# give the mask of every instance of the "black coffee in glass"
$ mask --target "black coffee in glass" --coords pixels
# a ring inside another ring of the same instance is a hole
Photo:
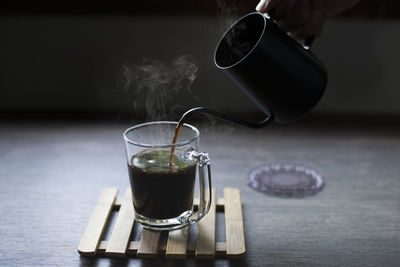
[[[152,149],[146,149],[134,155],[128,164],[129,175],[132,191],[133,202],[135,211],[148,218],[159,219],[173,218],[177,217],[186,211],[192,209],[194,190],[194,185],[196,174],[196,163],[191,161],[183,161],[178,156],[174,156],[173,169],[170,168],[170,156],[171,150]]]

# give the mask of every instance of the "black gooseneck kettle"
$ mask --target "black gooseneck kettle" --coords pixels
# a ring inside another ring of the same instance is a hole
[[[237,20],[224,34],[217,45],[214,56],[215,65],[226,73],[248,96],[268,117],[264,121],[257,123],[247,122],[229,115],[224,114],[208,108],[200,107],[189,110],[182,116],[181,121],[197,113],[204,112],[237,123],[253,128],[263,128],[273,121],[280,123],[290,123],[303,117],[316,105],[324,93],[327,83],[327,72],[325,66],[311,53],[309,45],[301,45],[284,32],[266,15],[257,12],[253,12],[246,15]]]

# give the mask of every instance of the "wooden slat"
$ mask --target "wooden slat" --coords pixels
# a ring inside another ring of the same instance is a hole
[[[90,256],[94,256],[100,242],[100,239],[105,228],[107,222],[112,210],[113,204],[116,198],[117,192],[118,194],[118,189],[114,188],[108,188],[103,190],[98,200],[95,208],[92,214],[79,245],[78,251],[81,255]]]
[[[139,245],[139,241],[130,241],[126,251],[126,254],[132,254],[136,255]],[[97,253],[105,253],[109,241],[101,241],[101,242],[98,248]]]
[[[214,187],[212,190],[212,199],[210,209],[208,213],[205,217],[200,220],[197,226],[198,230],[197,238],[197,242],[195,254],[196,258],[215,258],[215,249],[216,245],[215,241],[216,231],[215,233],[216,225],[216,190]]]
[[[216,242],[215,250],[216,256],[225,256],[226,254],[226,243],[224,242]],[[196,247],[196,242],[189,242],[187,247],[188,247],[187,255],[189,256],[193,256],[195,255]],[[162,251],[162,247],[160,250]]]
[[[221,208],[223,208],[224,204],[224,198],[215,198],[217,199],[216,204],[217,208],[223,207]],[[198,206],[199,202],[199,198],[195,198],[193,202],[193,204],[196,208]]]
[[[227,257],[237,257],[242,255],[246,252],[245,243],[243,218],[241,198],[239,190],[234,188],[224,188],[225,212],[226,239],[227,253]]]
[[[143,229],[141,234],[140,241],[137,253],[137,256],[140,257],[152,258],[158,256],[158,251],[160,236],[161,233],[159,232]]]
[[[114,207],[119,209],[124,199],[125,198],[118,198],[115,200]]]
[[[108,241],[101,241],[98,247],[97,252],[97,253],[101,254],[99,253],[104,253],[107,247],[108,243]]]
[[[226,242],[216,242],[216,255],[219,256],[225,256],[226,254]]]
[[[124,257],[130,238],[134,222],[134,213],[131,195],[131,190],[129,187],[126,191],[123,201],[121,202],[121,206],[118,215],[114,228],[105,253],[106,256],[119,257]]]
[[[215,198],[217,199],[216,204],[217,207],[224,207],[224,198]]]
[[[187,245],[188,233],[189,227],[184,227],[184,228],[176,230],[170,231],[168,236],[168,240],[165,254],[167,258],[185,258],[187,254]]]
[[[224,242],[216,242],[216,256],[225,256],[226,254],[226,243]],[[127,255],[130,254],[136,255],[139,245],[139,241],[130,241],[129,246],[126,251]],[[196,242],[189,242],[187,246],[187,255],[193,256],[195,253],[196,246]],[[101,241],[101,242],[98,248],[97,253],[100,254],[105,253],[108,243],[108,241]],[[159,247],[158,253],[160,254],[164,254],[166,253],[167,245],[162,243]]]
[[[129,244],[128,249],[127,247],[127,252],[125,253],[130,254],[137,255],[137,253],[139,246],[140,242],[138,241],[131,241]]]

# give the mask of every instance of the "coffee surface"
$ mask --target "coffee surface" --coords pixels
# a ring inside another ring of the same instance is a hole
[[[174,218],[186,211],[192,208],[194,189],[194,183],[196,175],[196,163],[184,161],[175,155],[173,162],[173,168],[170,167],[171,151],[170,149],[163,150],[159,149],[154,150],[144,150],[133,156],[128,165],[129,174],[131,185],[134,208],[137,213],[148,218],[155,219],[161,219]]]

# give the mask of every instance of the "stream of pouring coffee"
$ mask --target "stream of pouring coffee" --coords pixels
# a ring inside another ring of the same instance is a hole
[[[169,161],[170,167],[170,171],[173,171],[174,167],[173,163],[174,161],[174,152],[175,154],[177,140],[183,125],[189,118],[198,113],[206,113],[213,116],[218,117],[222,119],[251,128],[255,129],[259,129],[265,127],[271,123],[275,119],[272,113],[264,120],[258,123],[254,123],[245,121],[230,115],[224,114],[209,108],[203,107],[197,107],[189,110],[184,113],[180,119],[176,127],[175,132],[173,139],[171,151],[170,162]]]
[[[172,148],[171,149],[171,153],[170,160],[169,165],[170,163],[170,171],[173,171],[174,165],[173,166],[174,159],[174,155],[176,147],[176,143],[180,132],[185,120],[184,115],[183,115],[179,121],[178,125],[176,127],[174,135],[172,144],[173,144]]]

